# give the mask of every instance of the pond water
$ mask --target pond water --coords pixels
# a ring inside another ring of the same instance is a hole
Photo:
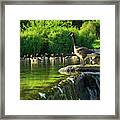
[[[40,92],[44,92],[45,90],[50,88],[50,87],[55,85],[62,80],[67,78],[67,76],[63,75],[62,75],[57,71],[61,68],[68,65],[76,64],[80,64],[79,59],[77,59],[74,55],[73,57],[69,57],[63,58],[60,57],[56,58],[50,58],[48,59],[47,57],[42,59],[43,60],[38,61],[34,63],[31,63],[31,61],[26,59],[20,61],[20,99],[23,100],[34,100],[39,99],[38,94]]]

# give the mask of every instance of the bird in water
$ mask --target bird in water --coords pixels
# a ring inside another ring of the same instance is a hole
[[[86,64],[84,62],[84,61],[88,54],[91,54],[96,52],[92,50],[91,50],[86,47],[80,47],[76,46],[76,41],[75,36],[73,32],[71,32],[70,35],[73,41],[74,49],[74,53],[77,54],[75,55],[79,57],[82,65]]]

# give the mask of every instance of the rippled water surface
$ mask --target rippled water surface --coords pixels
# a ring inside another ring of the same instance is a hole
[[[21,60],[20,65],[20,99],[23,100],[31,100],[38,99],[38,94],[39,92],[43,92],[50,87],[56,84],[60,81],[66,78],[68,76],[62,75],[57,71],[60,69],[60,68],[68,65],[75,64],[79,64],[79,60],[78,59],[70,58],[63,59],[59,58],[53,59],[44,58],[42,61],[38,61],[35,63],[31,63],[30,60]]]

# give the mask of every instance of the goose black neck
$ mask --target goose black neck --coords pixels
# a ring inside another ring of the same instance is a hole
[[[72,36],[73,44],[76,45],[75,35],[73,34]]]

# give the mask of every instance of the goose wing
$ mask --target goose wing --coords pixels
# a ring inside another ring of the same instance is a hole
[[[89,49],[85,47],[80,47],[76,49],[78,53],[89,54],[94,53],[94,51]]]

